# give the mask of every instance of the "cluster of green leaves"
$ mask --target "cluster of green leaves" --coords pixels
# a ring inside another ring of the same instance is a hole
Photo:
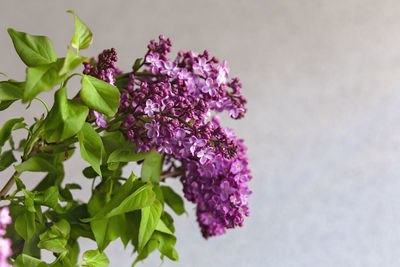
[[[65,57],[58,58],[51,42],[47,37],[30,35],[13,29],[7,29],[17,53],[27,67],[26,80],[21,83],[12,79],[0,82],[0,110],[5,110],[13,103],[19,100],[28,104],[35,99],[41,101],[47,106],[37,95],[42,92],[58,88],[54,95],[54,105],[28,127],[23,118],[9,119],[0,130],[0,172],[14,165],[15,171],[9,182],[15,181],[17,188],[9,195],[6,187],[1,193],[1,198],[8,201],[13,223],[9,226],[7,235],[12,239],[14,253],[12,260],[14,265],[28,267],[55,266],[107,266],[109,261],[103,251],[113,241],[119,238],[125,247],[130,243],[137,254],[136,262],[144,259],[155,249],[159,250],[163,259],[164,255],[175,262],[179,258],[174,247],[176,242],[172,216],[164,210],[164,204],[168,205],[178,215],[184,213],[183,199],[169,187],[159,185],[164,156],[154,151],[136,154],[134,145],[126,141],[120,130],[120,118],[115,117],[118,108],[121,89],[93,77],[71,72],[87,59],[79,55],[79,51],[88,47],[92,42],[92,33],[79,17],[74,14],[76,31],[70,44],[75,51],[69,48]],[[92,194],[88,204],[73,198],[71,191],[82,189],[78,183],[64,183],[64,162],[72,156],[79,143],[80,157],[91,165],[83,170],[84,177],[93,180]],[[110,126],[108,129],[96,128],[88,116],[90,109],[106,114]],[[82,87],[77,98],[69,99],[67,95],[67,83],[72,76],[80,76]],[[34,189],[28,189],[23,182],[24,172],[39,172],[46,174]],[[86,251],[83,255],[83,260],[78,262],[79,250],[78,238],[89,238],[97,243],[99,249]],[[122,177],[122,169],[130,162],[140,162],[142,166],[140,178],[131,173],[130,177]],[[27,137],[15,145],[12,132],[21,129],[27,130]],[[42,250],[49,250],[55,257],[54,262],[47,263],[40,259]],[[21,154],[21,161],[17,163],[16,154]],[[8,141],[10,149],[2,151]]]

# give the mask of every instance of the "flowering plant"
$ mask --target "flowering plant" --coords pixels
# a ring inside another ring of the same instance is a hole
[[[202,53],[180,51],[174,60],[169,59],[172,41],[161,36],[158,41],[151,41],[144,57],[136,60],[131,71],[125,73],[116,67],[117,57],[115,49],[104,50],[96,59],[83,57],[78,53],[92,44],[92,31],[71,11],[74,17],[76,30],[70,46],[65,57],[57,58],[51,40],[43,36],[34,36],[12,29],[8,31],[18,55],[27,66],[26,80],[21,82],[11,79],[0,82],[0,110],[5,110],[17,100],[27,103],[37,100],[44,104],[46,112],[36,118],[34,123],[28,127],[24,118],[14,118],[7,121],[0,130],[0,149],[10,148],[0,154],[0,172],[13,165],[15,171],[0,192],[1,200],[7,201],[7,206],[0,211],[0,266],[107,266],[109,262],[103,250],[119,237],[126,248],[130,243],[136,255],[135,263],[146,258],[155,249],[171,260],[179,260],[175,247],[176,240],[172,216],[164,209],[166,205],[179,216],[185,212],[183,199],[170,187],[163,184],[168,177],[179,178],[183,185],[184,198],[196,204],[197,219],[203,236],[207,238],[225,233],[226,229],[243,225],[244,217],[249,215],[247,199],[250,193],[247,183],[251,178],[245,146],[232,130],[222,127],[216,114],[226,110],[233,119],[242,118],[246,112],[245,99],[241,94],[241,84],[238,78],[228,79],[229,71],[225,61],[221,62],[206,51]],[[80,184],[64,182],[64,163],[74,152],[77,145],[80,149],[80,156],[90,165],[83,170],[83,176],[94,181],[89,203],[74,199],[71,190],[82,189]],[[45,172],[45,176],[32,190],[23,185],[24,172]],[[79,252],[78,241],[80,237],[95,240],[99,249],[83,252],[83,260],[78,260]],[[71,99],[67,98],[68,83],[73,76],[80,79],[82,87],[77,95]],[[122,170],[130,162],[137,162],[141,167],[140,175],[123,176]],[[56,88],[52,109],[36,95]],[[40,258],[40,250],[48,250],[56,257],[52,263],[47,263]],[[27,136],[16,145],[12,132],[22,129],[27,131]],[[83,63],[83,73],[71,72]],[[17,163],[15,155],[21,155],[21,161]]]

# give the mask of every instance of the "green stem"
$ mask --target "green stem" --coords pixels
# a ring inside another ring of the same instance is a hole
[[[45,104],[45,100],[44,102],[41,98],[37,97],[33,98],[41,102],[45,107],[47,111],[47,113],[49,113],[49,109],[46,103]]]
[[[94,188],[96,177],[94,177],[92,182],[91,189],[93,195],[94,192]]]
[[[26,127],[23,128],[26,129],[28,131],[29,135],[32,135],[32,133],[30,129]]]
[[[166,75],[160,74],[154,74],[151,72],[137,72],[136,71],[135,76],[140,76],[155,77],[159,77],[164,76]]]
[[[78,73],[74,73],[69,76],[67,78],[62,84],[62,85],[60,86],[65,87],[70,79],[75,76],[79,76],[84,77],[84,74]]]

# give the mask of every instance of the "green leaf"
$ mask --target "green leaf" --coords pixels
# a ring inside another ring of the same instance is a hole
[[[132,263],[132,267],[133,267],[137,264],[136,263],[148,257],[149,254],[155,250],[158,246],[158,241],[151,239],[146,245],[138,255],[133,264]]]
[[[131,149],[121,148],[112,152],[108,158],[107,162],[109,170],[113,170],[113,166],[118,165],[119,162],[126,162],[139,161],[144,159],[147,153],[143,152],[136,153],[135,150]]]
[[[5,101],[0,101],[0,111],[2,111],[6,109],[12,104],[16,101],[14,100],[9,100]]]
[[[12,152],[12,150],[10,150],[3,152],[0,156],[0,171],[2,171],[8,168],[12,163],[16,162],[16,160]]]
[[[45,233],[41,235],[41,239],[39,243],[38,242],[38,246],[40,249],[44,249],[57,253],[62,253],[68,251],[66,247],[67,241],[67,240],[59,238],[53,237],[48,237],[46,234],[49,232],[45,232]],[[43,236],[44,235],[45,235],[47,236]]]
[[[14,264],[18,267],[47,267],[48,265],[48,264],[41,260],[30,256],[25,254],[20,254],[16,259],[15,263]]]
[[[96,110],[109,116],[114,116],[118,109],[120,96],[119,90],[114,86],[108,83],[91,76],[85,75],[84,76],[81,81],[82,83],[82,88],[80,92],[80,96],[83,102],[92,109]]]
[[[141,173],[141,177],[143,181],[150,181],[154,183],[159,183],[161,170],[162,169],[163,159],[163,155],[159,154],[156,150],[154,150],[147,154],[146,155],[144,161],[142,165]]]
[[[150,205],[154,202],[155,195],[151,188],[151,184],[146,184],[138,189],[133,193],[126,198],[117,206],[109,207],[106,205],[105,210],[110,209],[105,216],[107,218],[128,212],[146,207]]]
[[[86,61],[87,59],[88,58],[81,57],[79,56],[71,50],[69,48],[63,65],[59,73],[59,75],[62,75],[67,74],[82,64],[82,62]]]
[[[120,187],[118,191],[106,205],[91,218],[85,219],[81,221],[87,222],[107,218],[146,207],[152,204],[155,198],[155,195],[151,188],[151,184],[146,184],[142,186],[135,190],[134,186],[130,180],[127,180],[124,185]]]
[[[99,250],[102,251],[107,247],[109,243],[119,237],[123,240],[125,240],[124,245],[128,242],[123,238],[126,234],[128,227],[126,219],[124,214],[119,214],[121,215],[114,216],[110,218],[101,219],[92,221],[90,223],[91,228],[95,238]]]
[[[81,186],[73,183],[74,184],[66,184],[64,190],[63,188],[60,192],[61,197],[65,200],[68,201],[73,201],[73,197],[71,192],[69,191],[72,189],[81,189]]]
[[[23,190],[21,189],[26,189],[26,186],[25,185],[19,177],[15,176],[14,177],[18,192],[19,191]]]
[[[19,172],[29,171],[34,172],[49,172],[53,173],[57,172],[57,169],[50,157],[52,155],[46,154],[36,154],[20,164],[20,165],[15,166],[15,169]]]
[[[55,233],[57,233],[61,234],[62,237],[67,238],[69,236],[70,230],[70,225],[67,220],[63,219],[53,224],[52,229]]]
[[[175,232],[175,228],[173,224],[174,221],[172,217],[168,212],[164,211],[163,212],[161,216],[161,219],[162,221],[169,230],[173,233]],[[166,231],[162,231],[158,229],[155,229],[166,233],[167,233]]]
[[[96,177],[99,176],[94,170],[93,168],[89,166],[90,167],[86,167],[82,172],[85,177],[91,179]]]
[[[56,61],[57,59],[55,51],[53,46],[51,42],[47,37],[43,36],[34,36],[23,32],[19,32],[9,27],[8,32],[13,42],[15,48],[22,61],[28,66],[31,67],[48,64]]]
[[[32,237],[36,230],[35,219],[35,213],[29,212],[30,211],[25,211],[25,212],[17,217],[15,223],[15,228],[17,232],[23,239],[27,241]]]
[[[108,235],[110,240],[113,241],[119,237],[121,237],[125,235],[128,227],[126,219],[125,214],[119,214],[121,215],[114,216],[109,219],[108,231]]]
[[[63,219],[53,224],[49,230],[45,232],[40,235],[40,242],[38,243],[38,247],[44,249],[57,253],[62,253],[68,251],[66,247],[68,241],[70,230],[71,229],[69,223],[64,219]]]
[[[44,65],[33,67],[29,67],[27,70],[26,86],[25,87],[23,102],[30,101],[40,92],[52,90],[53,87],[58,84],[66,78],[66,75],[59,75],[60,70],[64,64],[64,58],[59,58],[56,62]]]
[[[37,121],[29,128],[32,134],[29,137],[26,142],[24,149],[24,158],[22,159],[26,160],[29,154],[36,142],[38,137],[40,136],[43,130],[43,127],[44,121],[41,119]]]
[[[83,255],[84,266],[93,267],[107,267],[109,263],[109,261],[107,257],[104,253],[101,253],[97,250],[87,250]]]
[[[81,130],[78,134],[78,138],[80,146],[81,154],[82,158],[89,163],[96,172],[101,176],[100,163],[102,154],[102,150],[103,144],[100,136],[92,127],[89,123],[84,123],[84,124]]]
[[[81,130],[84,124],[87,117],[89,111],[87,107],[78,102],[74,100],[68,100],[66,93],[66,88],[64,87],[56,92],[55,97],[55,103],[44,122],[44,131],[43,136],[47,142],[54,142],[61,141],[73,136]]]
[[[11,132],[15,129],[13,128],[24,120],[24,118],[17,118],[15,119],[11,119],[5,122],[3,126],[0,130],[0,152],[6,141],[11,137]]]
[[[25,86],[25,82],[19,82],[12,80],[7,80],[9,81],[4,81],[0,82],[0,101],[5,101],[22,99],[23,97]]]
[[[36,231],[32,237],[27,241],[24,242],[24,244],[22,252],[25,254],[30,255],[34,257],[39,258],[40,256],[40,248],[37,247],[38,241],[39,243],[39,237],[38,232],[40,232],[44,231],[43,227],[45,226],[37,224],[36,227]]]
[[[90,227],[92,231],[99,250],[102,251],[107,247],[111,240],[108,237],[108,225],[109,219],[105,218],[99,218],[98,220],[94,220],[90,222]],[[96,193],[92,195],[92,196],[88,204],[88,211],[91,216],[93,216],[97,213],[102,210],[106,203],[106,193]],[[85,219],[81,220],[85,222]]]
[[[161,203],[157,200],[156,199],[152,205],[148,207],[142,208],[141,215],[141,220],[140,224],[138,240],[139,248],[138,247],[139,252],[143,249],[145,245],[150,238],[154,231],[160,219],[160,218],[162,211],[162,207]]]
[[[79,189],[83,189],[82,188],[79,184],[73,183],[69,183],[71,184],[66,184],[65,188],[69,190]]]
[[[152,237],[150,237],[154,240],[158,240],[159,244],[158,248],[161,253],[166,256],[170,259],[174,261],[178,261],[179,259],[178,255],[174,247],[176,243],[176,237],[172,235],[155,231]]]
[[[50,207],[54,209],[57,207],[58,201],[59,191],[57,186],[52,186],[48,188],[47,187],[46,191],[36,194],[34,199],[35,201],[35,203],[40,204],[40,205]]]
[[[103,136],[102,135],[102,139],[104,146],[105,150],[108,155],[112,153],[114,151],[122,147],[132,145],[132,143],[126,141],[124,136],[120,131],[117,131],[113,132],[105,132]]]
[[[107,247],[110,242],[110,240],[108,237],[108,231],[109,219],[98,219],[100,220],[95,220],[90,222],[90,226],[96,241],[99,250],[102,251]]]
[[[132,69],[134,73],[139,70],[140,67],[142,63],[143,58],[140,58],[136,59],[134,64],[132,68]]]
[[[75,266],[78,260],[80,250],[79,245],[79,244],[76,240],[72,239],[69,239],[67,244],[68,252],[67,256],[71,264],[69,264]]]
[[[128,223],[129,223],[129,227],[127,228],[126,237],[126,238],[130,240],[135,250],[137,250],[138,244],[138,236],[140,225],[141,210],[137,210],[135,211],[126,213],[125,215]]]
[[[123,134],[119,131],[107,132],[107,131],[103,133],[102,139],[103,143],[105,151],[105,152],[103,156],[103,162],[107,162],[109,155],[113,153],[113,152],[122,148],[126,150],[131,150],[135,152],[136,148],[135,144],[126,140]],[[116,164],[119,165],[121,164]]]
[[[155,229],[156,230],[160,232],[172,235],[174,234],[168,227],[164,222],[162,219],[160,219],[157,224],[157,225]]]
[[[91,44],[93,40],[93,36],[91,31],[73,11],[70,10],[66,12],[68,12],[74,15],[75,23],[75,33],[73,38],[71,42],[72,47],[76,48],[77,50],[78,51],[82,49],[88,48]]]
[[[165,222],[166,218],[168,218],[163,215],[167,215],[164,211],[157,225],[151,236],[151,237],[147,243],[141,251],[139,251],[138,256],[132,266],[134,266],[137,262],[146,258],[150,252],[152,252],[156,247],[162,254],[161,258],[163,259],[164,256],[166,256],[172,260],[178,261],[179,257],[174,247],[176,243],[176,238],[171,230],[174,228],[171,222]],[[134,240],[132,238],[132,242],[135,247],[137,246],[133,242]]]
[[[23,193],[24,193],[25,199],[24,203],[27,210],[28,211],[33,213],[37,212],[36,211],[34,203],[34,193],[31,192],[24,189],[22,189]]]
[[[176,214],[180,215],[184,213],[185,212],[184,203],[184,202],[180,195],[179,195],[173,191],[173,189],[167,186],[160,186],[161,190],[162,190],[165,202],[166,202]]]

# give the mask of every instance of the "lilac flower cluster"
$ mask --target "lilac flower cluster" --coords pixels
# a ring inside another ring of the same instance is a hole
[[[184,160],[185,172],[181,179],[184,186],[185,197],[189,200],[197,204],[197,219],[201,227],[202,234],[205,238],[218,235],[225,233],[225,228],[232,228],[238,225],[243,226],[244,216],[249,216],[248,203],[248,196],[252,193],[248,188],[247,183],[251,178],[250,171],[248,167],[248,160],[246,156],[246,148],[243,144],[243,140],[238,140],[233,132],[229,129],[225,129],[229,136],[235,143],[238,148],[236,156],[229,159],[224,158],[220,155],[214,157],[213,160],[205,164],[197,161],[189,160]]]
[[[0,209],[0,267],[9,267],[13,266],[11,265],[7,262],[8,256],[9,258],[12,254],[11,245],[11,240],[3,237],[5,234],[7,225],[11,223],[13,221],[12,220],[9,214],[9,210],[8,207],[7,207]]]
[[[175,173],[183,168],[181,180],[184,186],[185,198],[197,204],[197,216],[204,238],[224,233],[226,228],[232,228],[243,224],[244,216],[249,216],[247,199],[250,194],[247,183],[251,178],[245,147],[242,140],[237,139],[232,131],[221,126],[216,113],[226,111],[234,119],[242,118],[246,111],[246,100],[241,94],[242,85],[238,78],[228,79],[229,71],[225,61],[221,62],[206,51],[200,54],[190,51],[180,51],[174,61],[168,59],[172,44],[171,40],[160,36],[158,41],[151,41],[143,63],[144,68],[142,72],[135,71],[129,74],[129,81],[124,87],[117,116],[123,120],[122,129],[127,139],[136,144],[138,152],[156,149],[160,153],[165,153],[168,172]],[[114,76],[120,72],[114,65],[115,60],[110,60],[111,64],[106,64],[110,70],[103,73],[111,73],[111,77],[104,75],[93,65],[85,64],[85,73],[98,77],[113,84]],[[177,168],[175,162],[180,162],[182,166]],[[117,57],[103,57],[108,59]]]
[[[102,52],[98,57],[97,61],[93,58],[89,61],[83,63],[84,67],[84,74],[93,76],[108,83],[114,85],[115,81],[115,76],[122,73],[116,66],[115,63],[118,59],[117,54],[114,48],[110,48],[112,49],[107,49]],[[96,125],[107,129],[107,123],[104,119],[104,114],[98,112],[94,110],[90,110],[89,118],[94,117]]]

